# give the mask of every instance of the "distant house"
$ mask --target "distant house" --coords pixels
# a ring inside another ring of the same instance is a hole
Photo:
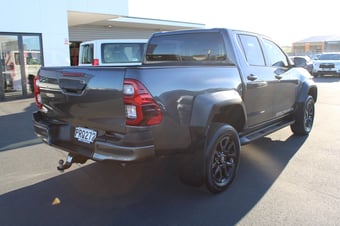
[[[340,52],[340,35],[327,35],[323,36],[313,36],[294,43],[293,42],[292,49],[292,54],[295,55],[309,55],[316,54],[324,52]]]

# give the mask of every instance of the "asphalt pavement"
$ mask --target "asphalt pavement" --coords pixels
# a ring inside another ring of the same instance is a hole
[[[339,123],[340,109],[340,78],[318,78],[319,96],[316,106],[316,115],[313,130],[308,137],[294,137],[288,127],[242,147],[240,168],[236,180],[228,190],[218,195],[212,195],[203,188],[195,188],[181,184],[177,178],[175,159],[165,158],[138,164],[123,166],[117,164],[88,162],[84,165],[74,164],[62,174],[56,170],[58,159],[65,159],[66,153],[42,143],[33,133],[31,117],[36,108],[32,98],[4,102],[0,102],[0,201],[0,226],[21,225],[155,225],[294,225],[340,225],[340,127]]]

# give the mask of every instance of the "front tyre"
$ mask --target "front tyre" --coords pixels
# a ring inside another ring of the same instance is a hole
[[[229,125],[217,123],[212,125],[208,137],[205,155],[205,182],[208,190],[213,193],[218,193],[224,191],[233,181],[236,175],[238,169],[240,158],[240,143],[237,131],[233,127]]]
[[[314,120],[315,110],[315,104],[314,100],[312,96],[308,96],[305,101],[303,105],[304,106],[298,107],[298,108],[295,115],[295,123],[291,125],[291,129],[294,134],[297,135],[308,135],[312,129],[313,124]]]

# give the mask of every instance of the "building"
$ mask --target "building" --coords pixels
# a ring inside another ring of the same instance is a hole
[[[111,1],[101,0],[92,1],[88,0],[79,1],[73,0],[46,1],[36,0],[24,1],[26,0],[19,0],[15,3],[21,7],[14,7],[8,2],[1,4],[3,9],[0,15],[0,64],[0,101],[14,95],[27,96],[31,94],[31,84],[32,78],[37,72],[41,66],[64,66],[75,65],[77,61],[79,42],[97,39],[132,38],[148,38],[153,32],[160,31],[197,28],[204,28],[204,24],[175,21],[159,20],[144,18],[129,17],[128,0]],[[11,8],[16,10],[6,10]]]
[[[340,52],[340,35],[330,35],[326,36],[315,36],[308,38],[302,40],[297,42],[293,43],[292,50],[292,54],[295,55],[311,55],[320,53],[325,52]]]

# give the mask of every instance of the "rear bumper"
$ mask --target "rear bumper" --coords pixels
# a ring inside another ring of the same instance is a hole
[[[340,69],[333,69],[327,70],[315,69],[317,70],[313,70],[313,74],[324,75],[329,75],[327,74],[332,75],[340,75]]]
[[[113,144],[105,142],[103,142],[97,141],[99,142],[95,142],[95,149],[93,154],[92,159],[96,160],[96,161],[111,160],[126,162],[137,161],[147,159],[152,157],[155,156],[154,146],[152,145],[136,147],[126,147]]]
[[[42,115],[40,111],[33,113],[33,125],[35,134],[44,142],[67,152],[77,154],[96,161],[113,160],[113,161],[128,162],[139,161],[151,158],[155,156],[155,148],[153,144],[138,145],[135,146],[131,145],[121,145],[124,141],[111,140],[106,137],[97,137],[95,141],[91,144],[86,144],[80,143],[73,138],[74,128],[70,125],[57,122],[49,122],[42,119]],[[144,141],[139,141],[140,144]]]

